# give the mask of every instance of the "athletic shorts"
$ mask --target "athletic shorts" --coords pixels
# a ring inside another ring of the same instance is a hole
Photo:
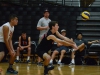
[[[9,52],[5,44],[6,43],[0,42],[0,52],[5,52],[6,55],[8,52]]]
[[[39,48],[37,46],[36,53],[39,57],[43,59],[43,57],[44,53],[48,53],[48,50]]]
[[[61,47],[58,47],[54,50],[58,50],[56,51],[61,52],[63,50],[65,50],[67,53],[69,50],[70,49],[64,46],[59,46]]]

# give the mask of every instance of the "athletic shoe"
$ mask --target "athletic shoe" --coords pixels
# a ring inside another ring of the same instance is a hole
[[[38,66],[42,66],[44,65],[40,62],[38,62],[37,64]]]
[[[53,65],[53,63],[49,63],[49,65]]]
[[[44,68],[44,75],[48,75],[48,71],[51,70],[55,69],[54,68],[54,66],[53,65],[49,65],[49,66],[46,67],[48,68]]]
[[[60,65],[64,65],[64,63],[59,62],[56,64]]]
[[[15,60],[16,63],[19,63],[19,60]]]
[[[69,65],[74,65],[76,64],[71,62]]]
[[[31,63],[30,60],[27,60],[27,63]]]
[[[18,74],[18,71],[16,71],[12,68],[8,68],[7,71],[7,73],[12,74]]]

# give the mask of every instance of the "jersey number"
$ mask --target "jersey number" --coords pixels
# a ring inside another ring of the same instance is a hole
[[[27,45],[27,42],[25,41],[23,41],[23,45]]]

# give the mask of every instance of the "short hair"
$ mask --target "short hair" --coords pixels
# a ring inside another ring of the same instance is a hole
[[[25,34],[26,32],[27,31],[22,31],[22,34]]]
[[[77,38],[80,33],[83,37],[83,34],[80,32],[79,31],[76,35]]]
[[[49,26],[50,30],[53,28],[51,27],[56,25],[55,24],[59,22],[56,21],[51,21],[50,23],[49,21]]]
[[[9,22],[16,17],[18,16],[15,14],[11,14],[9,17]]]

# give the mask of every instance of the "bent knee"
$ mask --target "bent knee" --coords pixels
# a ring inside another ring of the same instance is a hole
[[[0,56],[4,57],[5,53],[4,52],[0,52]]]
[[[28,47],[28,50],[31,50],[31,47]]]
[[[62,55],[63,54],[67,52],[64,50],[61,51]]]
[[[60,53],[56,50],[52,53],[56,54]]]
[[[44,52],[43,57],[45,60],[50,60],[51,59],[50,54],[49,56],[46,52],[45,54]]]

